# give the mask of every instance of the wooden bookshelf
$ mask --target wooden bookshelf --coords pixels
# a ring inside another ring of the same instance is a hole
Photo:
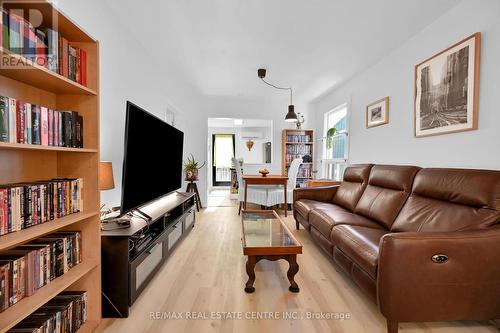
[[[289,166],[294,157],[302,157],[305,155],[310,155],[313,162],[302,163],[299,170],[299,174],[297,178],[297,185],[305,184],[307,180],[312,179],[312,172],[314,169],[314,130],[299,129],[301,130],[293,129],[282,129],[282,175],[287,175]],[[289,140],[290,135],[298,138],[298,140]],[[304,173],[309,169],[307,176]],[[296,153],[291,152],[289,150],[296,151]],[[308,139],[304,139],[307,137],[308,135]]]
[[[84,211],[5,235],[0,236],[0,251],[8,249],[53,232],[61,230],[80,231],[82,235],[82,262],[37,291],[34,295],[24,298],[0,314],[0,332],[5,332],[59,293],[64,290],[86,290],[88,302],[88,322],[80,328],[79,332],[92,332],[101,321],[101,277],[99,200],[98,181],[99,143],[99,49],[98,42],[49,2],[37,3],[26,1],[26,8],[36,7],[42,14],[44,22],[52,22],[57,19],[57,31],[67,39],[70,45],[85,49],[87,56],[87,87],[35,64],[28,65],[24,68],[0,68],[0,94],[58,110],[68,110],[77,111],[84,118],[84,148],[72,148],[4,143],[0,143],[0,184],[27,182],[56,178],[82,178],[84,187]],[[10,58],[20,59],[23,57],[0,48],[0,55]]]

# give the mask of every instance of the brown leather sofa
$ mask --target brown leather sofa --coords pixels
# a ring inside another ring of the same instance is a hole
[[[294,214],[298,230],[300,222],[315,241],[378,305],[381,312],[386,318],[389,333],[398,332],[398,322],[447,321],[452,320],[487,320],[500,319],[500,171],[457,169],[420,168],[412,166],[374,165],[355,165],[346,169],[341,186],[294,189]]]

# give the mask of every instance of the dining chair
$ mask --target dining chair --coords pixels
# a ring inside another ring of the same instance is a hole
[[[268,186],[253,185],[249,186],[248,185],[247,202],[254,203],[263,206],[267,206],[267,196]],[[245,196],[245,188],[243,180],[243,174],[239,163],[237,159],[233,157],[232,160],[233,164],[235,165],[238,183],[238,198],[239,204],[238,215],[240,215]]]
[[[300,166],[302,162],[302,158],[297,158],[292,161],[288,170],[287,195],[287,204],[291,204],[293,201],[293,191],[296,187],[297,182],[297,178]],[[284,203],[284,189],[280,186],[275,186],[274,188],[268,189],[267,194],[267,206],[272,206],[282,204]]]

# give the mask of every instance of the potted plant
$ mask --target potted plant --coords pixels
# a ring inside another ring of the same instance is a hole
[[[198,171],[204,166],[206,162],[205,162],[200,166],[199,167],[199,162],[197,162],[192,154],[190,154],[190,155],[184,163],[185,179],[187,181],[197,181],[198,179]]]
[[[334,127],[333,127],[329,129],[326,134],[326,147],[329,149],[333,148],[332,147],[333,138],[336,134],[338,132],[336,128]]]

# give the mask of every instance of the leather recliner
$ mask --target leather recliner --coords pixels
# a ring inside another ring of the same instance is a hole
[[[398,322],[410,322],[464,320],[487,320],[500,318],[500,171],[457,169],[420,168],[413,166],[379,165],[364,164],[348,167],[344,174],[344,181],[338,186],[294,189],[294,213],[297,229],[301,223],[319,246],[371,297],[387,320],[388,333],[398,332]]]

